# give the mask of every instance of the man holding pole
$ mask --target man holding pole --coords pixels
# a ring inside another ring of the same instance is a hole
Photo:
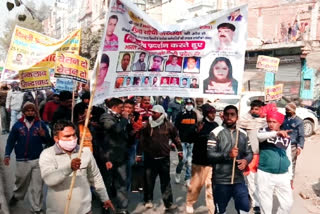
[[[94,187],[101,200],[105,209],[109,208],[114,209],[113,205],[109,199],[103,180],[94,158],[89,148],[83,147],[81,159],[77,157],[80,147],[77,145],[76,128],[72,122],[63,120],[57,122],[53,127],[53,137],[56,144],[42,151],[39,162],[42,178],[48,187],[47,202],[46,204],[47,208],[46,213],[49,214],[64,213],[65,207],[67,203],[67,198],[72,177],[72,174],[75,170],[76,174],[75,183],[69,209],[67,213],[88,214],[92,213],[91,210],[91,195],[90,186]]]
[[[207,146],[207,151],[208,161],[214,166],[213,181],[212,181],[215,185],[214,192],[216,209],[218,214],[222,214],[226,212],[226,208],[232,196],[234,200],[236,209],[240,214],[249,213],[250,205],[248,195],[248,190],[245,183],[243,171],[251,161],[253,156],[252,150],[246,132],[241,129],[236,127],[236,123],[238,119],[238,110],[235,106],[229,105],[223,110],[223,125],[216,128],[210,133]],[[234,159],[236,159],[236,166],[233,170]]]

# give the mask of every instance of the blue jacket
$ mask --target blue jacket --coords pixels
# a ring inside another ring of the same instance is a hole
[[[281,128],[284,130],[291,130],[293,131],[289,133],[291,141],[291,144],[296,144],[298,148],[299,147],[303,149],[304,145],[304,140],[305,142],[304,135],[304,124],[302,120],[298,117],[297,116],[290,118],[289,119],[286,115],[285,120]]]
[[[16,158],[17,161],[22,161],[33,160],[38,159],[43,149],[43,144],[49,143],[50,137],[47,127],[44,122],[36,118],[33,124],[29,130],[24,121],[24,117],[23,117],[14,124],[7,140],[7,143],[5,151],[5,157],[10,157],[13,149],[15,150]],[[45,130],[46,137],[41,137],[39,134],[40,126],[41,122],[41,128]]]

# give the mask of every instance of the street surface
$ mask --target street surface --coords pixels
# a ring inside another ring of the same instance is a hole
[[[297,163],[297,170],[294,193],[294,203],[291,214],[297,214],[320,213],[320,172],[318,165],[320,162],[320,156],[317,154],[320,149],[320,135],[315,135],[306,139],[305,148]],[[143,205],[143,194],[139,193],[130,193],[129,197],[130,203],[129,208],[129,212],[135,214],[149,214],[164,213],[164,206],[161,199],[160,188],[158,179],[154,193],[154,209],[146,210]],[[178,162],[176,153],[172,152],[171,157],[172,162],[171,167],[171,180],[175,202],[178,206],[178,210],[174,213],[185,213],[186,188],[184,184],[175,184],[174,181],[175,168]],[[8,192],[6,193],[7,198],[11,197],[14,185],[15,159],[13,154],[9,167],[4,168],[4,184],[0,183],[0,201],[3,201],[2,191]],[[10,208],[10,213],[15,214],[30,214],[27,196],[24,201],[19,202],[15,207]],[[199,200],[194,206],[196,214],[207,214],[207,209],[205,205],[204,192],[202,190]],[[7,135],[0,135],[0,150],[1,160],[3,157]],[[97,201],[93,201],[93,214],[100,214],[101,212]],[[236,213],[233,207],[233,203],[232,200],[229,204],[227,213],[232,214]],[[0,214],[6,213],[6,205],[3,204]],[[299,194],[304,195],[310,199],[302,199]],[[0,168],[4,166],[1,161]],[[274,209],[274,213],[276,213],[276,206]],[[5,185],[3,190],[1,185]]]

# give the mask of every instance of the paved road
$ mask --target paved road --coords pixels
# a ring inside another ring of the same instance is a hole
[[[129,196],[130,202],[129,209],[130,213],[137,214],[155,214],[164,213],[164,206],[161,199],[159,180],[157,181],[154,193],[154,209],[146,210],[143,205],[143,195],[139,193],[130,193]],[[12,156],[12,160],[9,167],[4,167],[4,173],[1,172],[2,162],[7,135],[1,135],[0,138],[0,173],[4,175],[5,179],[3,186],[6,188],[2,188],[2,182],[0,178],[0,203],[3,202],[3,196],[2,191],[6,192],[7,199],[11,197],[12,192],[14,184],[14,179],[15,165],[14,156]],[[184,184],[174,184],[174,178],[175,168],[178,162],[177,158],[176,153],[172,152],[171,155],[172,164],[171,165],[171,180],[173,191],[174,198],[175,202],[178,206],[178,210],[174,213],[185,213],[186,188]],[[10,208],[10,213],[15,214],[27,214],[31,213],[29,210],[29,204],[26,196],[25,200],[18,203],[17,206]],[[304,209],[302,200],[298,197],[298,192],[295,192],[294,197],[295,197],[295,201],[291,214],[306,214],[308,213],[306,209]],[[204,192],[203,190],[198,201],[195,205],[195,214],[207,214],[207,209],[205,205]],[[93,201],[93,214],[100,214],[101,212],[97,201]],[[233,207],[233,203],[232,200],[229,204],[227,211],[228,214],[235,214],[236,212]],[[0,214],[2,214],[1,211],[6,214],[6,203],[2,204],[2,211],[0,208]],[[275,205],[275,211],[277,205]]]

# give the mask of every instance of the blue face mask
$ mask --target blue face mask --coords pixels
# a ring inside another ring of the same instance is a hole
[[[259,118],[261,116],[257,114],[252,114],[251,113],[252,117],[257,118]]]

